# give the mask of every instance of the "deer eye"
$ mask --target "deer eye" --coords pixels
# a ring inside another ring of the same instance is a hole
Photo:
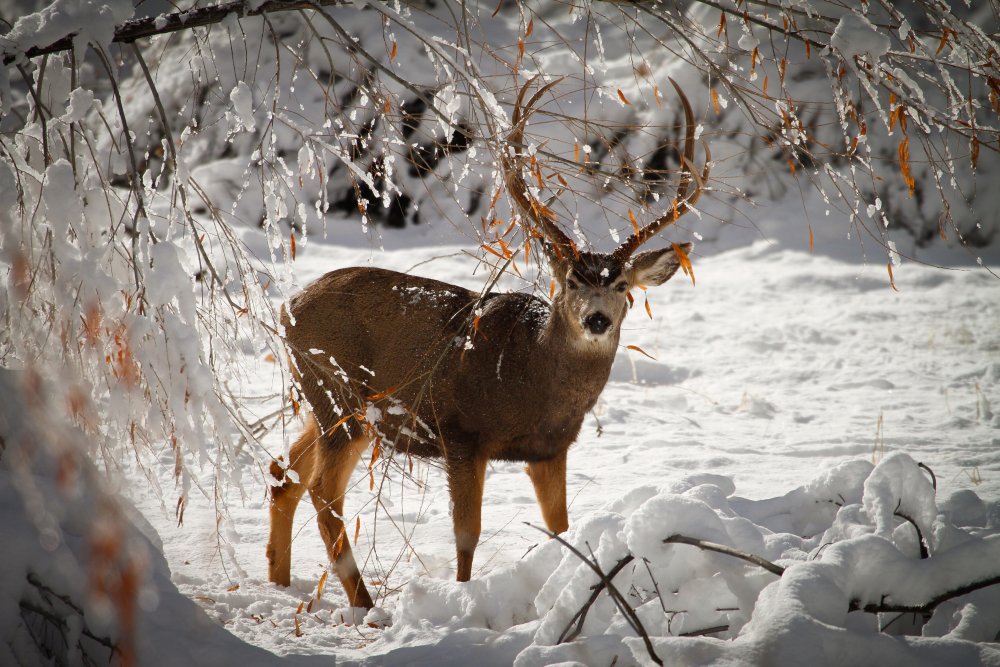
[[[579,286],[577,282],[572,279],[568,279],[566,285],[567,283],[567,288],[571,290],[576,290]]]
[[[628,287],[627,283],[625,282],[620,282],[622,283],[618,283],[615,287],[616,291],[623,293],[627,291]]]

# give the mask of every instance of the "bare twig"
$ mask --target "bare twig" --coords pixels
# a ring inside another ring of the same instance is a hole
[[[615,602],[619,610],[636,633],[640,636],[651,659],[658,665],[663,665],[662,661],[656,653],[648,634],[635,612],[625,600],[623,595],[617,589],[596,562],[588,558],[575,547],[559,535],[551,531],[527,523],[525,524],[536,529],[561,543],[566,547],[592,570],[596,574]]]
[[[607,574],[606,577],[592,587],[592,594],[585,604],[579,609],[570,621],[557,640],[557,644],[571,641],[577,637],[582,630],[587,614],[605,587],[604,580],[611,581],[626,566],[634,560],[634,556],[630,554],[621,559]]]
[[[850,601],[849,611],[863,611],[869,613],[889,613],[893,612],[925,614],[931,612],[940,604],[952,599],[981,589],[1000,584],[1000,574],[986,579],[964,585],[954,589],[941,593],[925,603],[912,605],[896,604],[886,601],[887,595],[878,603],[863,605],[856,599]]]
[[[663,540],[664,544],[685,544],[698,547],[703,550],[721,553],[741,559],[763,568],[768,571],[781,577],[786,569],[759,556],[719,544],[681,535],[676,534]]]

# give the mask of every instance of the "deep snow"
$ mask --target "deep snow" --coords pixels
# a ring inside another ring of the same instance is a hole
[[[992,567],[995,546],[987,546],[953,565],[936,553],[969,537],[994,533],[1000,521],[1000,415],[994,414],[1000,378],[1000,282],[980,269],[942,270],[907,262],[896,271],[894,292],[884,267],[849,264],[760,242],[744,249],[694,259],[695,286],[683,275],[648,293],[653,319],[646,316],[641,293],[626,322],[622,345],[638,345],[656,360],[622,348],[604,394],[569,456],[570,537],[583,546],[584,535],[606,567],[622,554],[630,532],[655,541],[674,531],[732,544],[773,559],[816,560],[814,567],[855,573],[853,584],[841,575],[792,568],[783,581],[766,589],[748,626],[757,593],[776,578],[725,556],[699,554],[689,546],[660,547],[669,562],[659,574],[661,590],[677,590],[670,611],[701,603],[701,607],[649,631],[657,637],[726,624],[744,631],[735,641],[656,639],[661,654],[685,661],[746,661],[772,655],[779,665],[815,642],[834,645],[815,654],[819,664],[835,664],[873,652],[890,664],[997,661],[991,648],[926,641],[890,644],[867,613],[846,614],[846,600],[891,591],[915,604],[975,575],[969,564]],[[293,584],[285,591],[266,582],[267,491],[256,465],[246,456],[238,461],[252,485],[218,490],[225,518],[217,535],[214,501],[194,495],[181,528],[137,480],[129,494],[160,533],[177,585],[236,635],[280,654],[331,653],[344,660],[382,664],[467,664],[467,660],[496,664],[533,664],[572,659],[595,665],[643,659],[643,646],[617,636],[629,634],[606,601],[601,624],[590,619],[581,640],[558,649],[548,646],[594,582],[569,583],[580,563],[527,524],[542,525],[529,480],[518,464],[493,463],[487,476],[481,541],[471,584],[453,584],[454,561],[446,482],[437,466],[418,464],[412,481],[387,468],[379,509],[365,469],[356,470],[345,508],[349,527],[360,517],[359,559],[393,625],[389,630],[345,624],[344,595],[333,577],[307,612],[326,561],[308,501],[300,506],[293,549]],[[479,287],[475,259],[458,247],[426,247],[384,252],[312,242],[296,259],[296,269],[303,283],[335,267],[371,263]],[[918,574],[916,537],[891,516],[896,508],[916,519],[931,543],[933,574]],[[259,383],[252,393],[271,396],[279,390],[273,362],[251,352],[245,363]],[[1000,596],[979,592],[982,628],[1000,628]],[[926,626],[940,636],[962,620],[961,604],[941,612]],[[266,440],[277,455],[299,426],[290,422],[286,434],[276,427]],[[795,594],[796,589],[827,611],[798,610]],[[937,494],[915,462],[927,464],[937,476]],[[277,405],[266,401],[255,408],[263,416]],[[891,535],[905,557],[883,539]],[[658,490],[682,493],[656,498]],[[720,615],[715,607],[739,608]],[[727,530],[705,528],[713,521]]]

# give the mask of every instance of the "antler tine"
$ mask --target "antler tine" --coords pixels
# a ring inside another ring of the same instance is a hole
[[[561,81],[561,78],[547,84],[536,91],[525,105],[524,98],[528,90],[538,77],[537,75],[526,82],[518,94],[512,115],[512,128],[508,136],[508,143],[516,147],[518,154],[512,155],[507,151],[501,151],[500,161],[504,174],[508,195],[521,215],[531,220],[541,231],[544,237],[551,245],[557,258],[577,254],[576,244],[554,223],[554,214],[549,209],[532,197],[521,171],[521,152],[523,148],[523,132],[527,121],[541,97]],[[526,229],[526,233],[530,234],[530,229]]]
[[[690,210],[700,197],[704,189],[704,184],[709,176],[711,155],[707,144],[703,143],[706,158],[703,171],[700,175],[694,167],[696,137],[695,136],[696,129],[693,112],[689,101],[682,89],[674,79],[669,78],[681,101],[685,116],[686,128],[684,152],[680,159],[682,172],[679,185],[671,209],[627,238],[614,252],[615,256],[622,260],[626,260],[646,241],[665,227],[676,222],[681,216]],[[697,185],[695,191],[688,197],[688,191],[692,181]]]

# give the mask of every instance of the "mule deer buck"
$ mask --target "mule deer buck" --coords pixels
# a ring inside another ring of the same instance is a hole
[[[312,409],[305,430],[291,448],[288,474],[281,462],[272,463],[271,474],[283,483],[273,489],[270,511],[269,579],[288,586],[293,513],[305,491],[309,491],[327,553],[353,607],[374,606],[352,553],[343,522],[344,497],[352,471],[371,442],[403,454],[443,459],[452,500],[458,581],[469,581],[480,532],[481,505],[487,465],[490,460],[525,461],[547,529],[556,533],[567,530],[566,483],[567,452],[608,379],[633,287],[660,285],[672,277],[686,257],[690,244],[636,253],[637,248],[690,209],[700,195],[709,173],[709,151],[702,174],[694,168],[695,128],[691,107],[681,88],[673,80],[687,119],[680,180],[670,211],[635,232],[612,253],[584,252],[556,226],[552,213],[533,197],[523,177],[524,158],[520,151],[503,151],[500,157],[507,192],[527,233],[541,238],[558,291],[550,303],[527,293],[476,293],[454,285],[377,268],[347,268],[326,274],[292,299],[282,318],[296,378]],[[524,105],[529,82],[519,91],[508,144],[521,150],[525,125],[535,103],[554,83],[542,88]]]

